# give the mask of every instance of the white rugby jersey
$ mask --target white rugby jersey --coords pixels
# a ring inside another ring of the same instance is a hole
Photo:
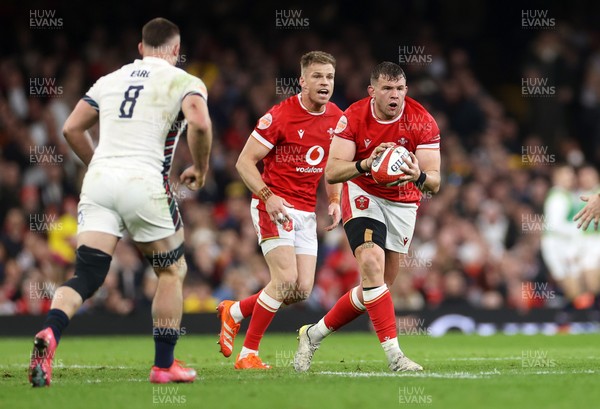
[[[92,86],[83,99],[99,112],[100,139],[89,166],[103,166],[145,169],[153,172],[157,171],[167,176],[171,166],[172,157],[179,137],[186,124],[181,108],[181,103],[184,97],[191,94],[197,94],[207,100],[207,90],[203,81],[170,64],[165,60],[154,57],[146,57],[142,60],[137,60],[101,78]]]

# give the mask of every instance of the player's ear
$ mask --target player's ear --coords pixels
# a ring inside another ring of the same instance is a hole
[[[374,96],[374,87],[372,85],[368,85],[368,88],[367,86],[369,96],[372,97]]]
[[[178,44],[177,42],[173,48],[173,55],[177,57],[178,55],[179,57],[180,48],[180,44],[178,41]]]
[[[303,75],[301,75],[299,79],[299,84],[302,90],[302,92],[305,92],[307,86],[306,81]]]
[[[143,48],[143,43],[141,42],[139,43],[138,44],[138,52],[139,52],[141,56],[143,56],[144,46]]]

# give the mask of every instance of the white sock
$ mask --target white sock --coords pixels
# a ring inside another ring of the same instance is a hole
[[[378,298],[383,294],[387,292],[388,290],[387,286],[384,283],[383,285],[367,290],[363,290],[363,299],[365,304],[377,299]]]
[[[381,345],[385,352],[387,358],[390,363],[394,359],[399,355],[404,355],[402,351],[399,346],[398,338],[396,337],[385,341],[381,343]]]
[[[275,299],[270,296],[263,289],[259,295],[257,299],[257,303],[258,303],[264,308],[271,311],[271,312],[275,312],[280,308],[283,303],[282,301],[279,301]]]
[[[259,354],[259,352],[255,350],[250,349],[245,347],[242,347],[242,349],[240,353],[239,358],[240,359],[247,357],[248,355],[252,353],[258,356]]]
[[[366,312],[366,308],[363,303],[359,300],[358,295],[358,291],[361,291],[361,289],[358,285],[357,287],[354,287],[351,291],[351,298],[354,305],[360,309]]]
[[[313,326],[308,329],[309,333],[308,334],[312,343],[319,343],[326,337],[333,332],[332,330],[327,327],[325,323],[324,318],[321,318],[319,322]]]
[[[232,317],[236,323],[240,323],[245,317],[242,315],[240,307],[240,303],[241,302],[237,301],[231,306],[230,311],[230,313]]]

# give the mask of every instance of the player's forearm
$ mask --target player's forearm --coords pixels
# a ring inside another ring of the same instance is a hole
[[[426,179],[421,189],[423,192],[427,192],[438,193],[441,183],[441,176],[439,171],[435,170],[430,170],[426,171],[423,171],[427,174]]]
[[[208,170],[210,153],[212,142],[212,124],[205,99],[198,95],[190,95],[185,98],[182,103],[182,110],[187,121],[188,127],[187,136],[191,154],[194,162],[194,167],[199,171],[204,173]]]
[[[84,130],[65,127],[63,130],[63,134],[67,142],[71,148],[84,164],[88,166],[94,154],[94,148],[92,139],[88,132]]]
[[[331,199],[337,199],[338,204],[341,194],[342,188],[342,184],[340,183],[331,184],[327,183],[326,185],[325,183],[325,189],[330,202],[333,200]]]
[[[238,159],[236,164],[236,168],[242,180],[248,188],[253,193],[257,195],[267,186],[263,180],[261,175],[257,167],[255,162],[241,155]]]
[[[366,165],[367,159],[359,160],[361,168],[364,172],[360,172],[357,167],[356,161],[350,161],[334,158],[330,158],[325,169],[325,176],[327,183],[332,184],[342,183],[359,176],[369,170]]]
[[[204,126],[199,126],[191,124],[188,124],[188,141],[195,168],[205,173],[208,170],[210,153],[212,142],[212,127],[209,119]]]

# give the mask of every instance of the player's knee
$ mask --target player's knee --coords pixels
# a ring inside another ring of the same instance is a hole
[[[157,269],[155,269],[156,274],[159,276],[167,275],[177,279],[183,282],[187,273],[187,264],[184,257],[181,257],[180,259],[172,263],[168,267]]]
[[[280,271],[277,275],[277,277],[272,280],[275,286],[275,290],[277,294],[277,298],[285,300],[295,298],[295,294],[297,291],[298,286],[297,281],[297,272],[294,270],[286,270],[284,271]]]
[[[383,263],[384,262],[381,249],[375,246],[371,246],[373,242],[367,242],[358,248],[356,254],[358,263],[363,274],[369,277],[377,277],[382,276],[384,272]]]
[[[297,282],[294,289],[287,292],[287,295],[285,299],[285,303],[289,305],[295,303],[305,301],[310,296],[313,286],[313,281],[309,282]]]
[[[183,281],[187,272],[187,264],[184,255],[184,245],[182,244],[174,250],[166,251],[158,251],[146,256],[147,259],[155,271],[158,276],[167,275],[175,277]]]
[[[100,287],[103,283],[109,270],[112,256],[99,250],[82,245],[76,250],[76,259],[75,272],[74,276],[62,285],[71,288],[77,292],[81,297],[83,301],[91,297]]]
[[[301,301],[306,300],[310,295],[312,291],[314,280],[310,279],[312,280],[302,281],[301,279],[298,283],[298,287],[297,298]]]

